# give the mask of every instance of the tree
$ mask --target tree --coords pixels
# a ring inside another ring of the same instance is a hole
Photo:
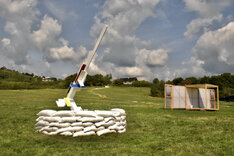
[[[182,84],[180,83],[184,80],[183,79],[182,77],[178,77],[178,78],[173,79],[172,83],[175,85],[177,85]]]
[[[119,79],[115,79],[113,82],[113,85],[116,86],[122,86],[123,84],[123,80]]]

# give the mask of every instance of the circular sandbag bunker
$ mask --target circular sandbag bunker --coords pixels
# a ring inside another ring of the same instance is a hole
[[[122,133],[126,131],[126,114],[124,110],[118,108],[114,108],[109,111],[103,110],[97,110],[93,111],[85,110],[76,111],[72,110],[63,110],[59,111],[51,110],[42,110],[36,115],[40,116],[35,120],[37,121],[36,126],[37,131],[47,135],[58,135],[71,136],[75,137],[82,136],[97,135],[99,136],[108,133]]]

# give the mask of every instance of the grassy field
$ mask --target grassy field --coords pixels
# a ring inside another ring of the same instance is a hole
[[[220,111],[196,111],[174,110],[166,110],[162,109],[164,101],[163,98],[155,98],[149,97],[149,88],[124,88],[112,87],[114,88],[99,89],[91,88],[82,90],[74,99],[82,108],[91,110],[102,109],[106,110],[117,107],[125,109],[127,113],[127,132],[122,134],[108,134],[100,136],[77,137],[53,136],[47,136],[35,131],[35,123],[36,115],[40,110],[47,109],[58,109],[55,103],[56,99],[65,97],[66,90],[54,89],[32,90],[0,90],[0,155],[6,156],[9,155],[24,155],[28,156],[35,155],[106,155],[213,155],[234,155],[234,103],[220,102]]]

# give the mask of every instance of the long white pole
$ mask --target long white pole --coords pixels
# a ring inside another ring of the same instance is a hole
[[[94,56],[101,41],[108,27],[109,26],[105,24],[102,30],[102,31],[99,36],[98,40],[97,40],[95,45],[92,51],[89,55],[86,61],[86,69],[88,69],[91,62]]]

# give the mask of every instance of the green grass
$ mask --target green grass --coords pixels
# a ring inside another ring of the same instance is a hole
[[[166,110],[162,109],[164,101],[163,98],[153,98],[148,96],[150,91],[148,88],[132,88],[134,87],[124,88],[113,87],[106,89],[97,89],[91,88],[82,90],[74,99],[82,108],[91,110],[100,109],[106,110],[117,107],[125,109],[127,113],[127,132],[122,134],[108,134],[100,136],[73,137],[57,136],[47,136],[35,131],[35,123],[36,115],[40,110],[47,109],[54,109],[59,110],[54,102],[59,98],[63,98],[66,94],[66,90],[58,89],[28,90],[0,90],[0,155],[24,155],[28,156],[35,155],[107,155],[213,155],[233,155],[234,151],[234,103],[220,102],[220,111],[197,111],[175,110]]]

